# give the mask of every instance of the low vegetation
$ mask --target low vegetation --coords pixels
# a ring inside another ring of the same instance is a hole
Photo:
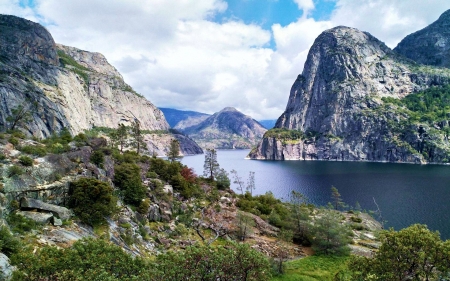
[[[5,139],[17,138],[17,146],[22,152],[16,165],[8,165],[6,176],[20,178],[23,172],[33,168],[34,157],[42,157],[52,153],[60,153],[96,142],[95,150],[85,157],[94,165],[87,165],[76,159],[82,168],[98,169],[94,176],[84,176],[70,182],[67,203],[76,215],[75,221],[92,226],[99,237],[109,237],[107,218],[113,220],[121,230],[117,238],[129,249],[139,249],[145,254],[134,258],[121,248],[99,239],[83,239],[66,248],[37,245],[34,233],[44,233],[40,225],[14,212],[21,207],[17,201],[10,201],[7,221],[10,228],[0,228],[0,250],[11,258],[11,263],[17,267],[11,280],[255,280],[400,280],[387,272],[407,272],[406,262],[386,267],[386,260],[394,257],[400,260],[408,254],[401,251],[412,248],[428,261],[426,266],[416,267],[405,278],[419,276],[417,280],[424,280],[426,274],[437,278],[448,273],[446,262],[437,261],[438,256],[448,260],[448,244],[422,226],[414,226],[404,232],[387,231],[380,234],[381,247],[373,259],[349,257],[352,230],[365,230],[363,222],[357,210],[345,215],[342,211],[348,207],[343,203],[338,190],[332,187],[330,191],[331,202],[327,208],[316,208],[301,194],[293,191],[287,203],[278,199],[271,193],[253,196],[255,174],[250,172],[246,187],[236,171],[231,172],[234,182],[241,182],[239,196],[231,191],[229,174],[219,166],[214,149],[206,155],[204,177],[198,175],[178,161],[177,143],[173,141],[169,160],[140,154],[136,145],[134,151],[121,148],[119,129],[109,131],[114,145],[109,145],[103,140],[94,138],[90,131],[73,137],[65,130],[39,143],[24,142],[20,134],[6,134]],[[274,236],[265,238],[274,241],[276,248],[265,255],[249,246],[257,241],[254,234],[262,221],[269,224]],[[315,255],[290,262],[292,248],[312,246]],[[152,241],[160,254],[156,256],[139,247],[138,241]],[[148,221],[150,209],[164,205],[169,206],[169,212],[160,211],[159,217]],[[136,217],[131,220],[124,220],[124,210],[135,213]],[[235,217],[227,221],[221,216],[234,209]],[[114,172],[105,180],[105,165]],[[425,271],[428,265],[433,266],[434,271]],[[302,137],[317,137],[312,132]],[[120,200],[127,208],[116,204]],[[186,241],[193,244],[179,246]],[[22,235],[17,237],[10,232]]]

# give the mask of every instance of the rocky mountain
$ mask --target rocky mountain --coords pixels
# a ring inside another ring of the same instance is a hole
[[[169,108],[158,108],[163,112],[165,117],[171,128],[182,130],[189,127],[196,125],[203,121],[211,115],[194,111],[186,111]]]
[[[410,162],[414,163],[433,162],[448,162],[450,158],[450,148],[446,131],[447,120],[429,120],[412,109],[404,106],[401,102],[406,96],[422,91],[432,86],[437,87],[448,84],[450,80],[450,70],[423,66],[407,59],[391,50],[383,43],[368,33],[352,28],[340,26],[325,31],[316,39],[310,50],[302,73],[297,78],[291,89],[289,100],[285,111],[279,118],[274,129],[267,132],[257,148],[250,153],[249,157],[253,159],[288,160],[332,160]]]
[[[162,112],[149,101],[137,93],[126,83],[121,75],[106,59],[102,54],[89,52],[72,47],[55,44],[51,35],[45,28],[38,24],[18,17],[6,15],[0,15],[0,128],[9,128],[7,117],[13,115],[13,111],[21,106],[30,113],[30,120],[21,129],[38,138],[45,138],[65,127],[74,135],[94,127],[104,127],[115,128],[120,123],[129,125],[136,119],[140,122],[142,130],[159,131],[167,131],[169,126]],[[183,147],[195,147],[194,150],[183,151],[188,154],[195,150],[202,151],[197,145],[187,138],[182,139],[187,142]]]
[[[212,147],[222,149],[239,149],[250,148],[258,142],[266,131],[264,127],[256,121],[250,117],[245,115],[234,108],[228,107],[209,117],[202,122],[196,125],[184,128],[183,132],[187,134],[199,144],[202,148]]]
[[[450,9],[440,16],[438,20],[421,30],[409,35],[400,42],[394,50],[395,51],[421,64],[448,67],[450,67]]]

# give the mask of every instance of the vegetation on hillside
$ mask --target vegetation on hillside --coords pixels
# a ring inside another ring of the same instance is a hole
[[[19,179],[27,169],[37,169],[33,164],[34,158],[76,150],[80,147],[92,144],[86,159],[91,163],[81,165],[98,170],[98,179],[94,175],[71,180],[67,204],[75,213],[75,221],[94,226],[94,231],[104,233],[99,237],[109,237],[106,219],[117,220],[117,215],[126,208],[140,214],[141,221],[124,221],[122,212],[116,224],[124,231],[120,237],[126,247],[137,247],[138,239],[153,241],[161,255],[146,257],[141,256],[133,258],[121,248],[101,240],[80,240],[71,247],[60,249],[49,246],[35,246],[36,238],[29,234],[43,231],[37,224],[13,212],[21,207],[19,203],[11,201],[8,219],[9,228],[0,228],[0,251],[11,258],[11,263],[17,267],[13,280],[138,280],[281,280],[365,280],[373,274],[383,276],[378,269],[391,254],[382,254],[385,248],[383,243],[374,259],[348,258],[349,246],[354,231],[364,229],[357,211],[347,214],[337,210],[345,208],[338,190],[330,188],[330,208],[316,208],[301,193],[293,192],[288,202],[283,202],[269,193],[253,196],[254,182],[254,173],[250,173],[246,186],[237,171],[233,171],[234,180],[242,183],[242,194],[236,195],[229,189],[230,181],[227,172],[221,169],[213,150],[205,158],[205,177],[199,176],[178,161],[176,141],[172,143],[170,160],[138,154],[134,151],[125,150],[117,140],[111,145],[89,132],[72,137],[66,129],[58,134],[40,142],[25,142],[25,136],[18,133],[1,135],[3,142],[15,142],[22,153],[17,159],[17,164],[6,164],[13,178]],[[437,256],[428,256],[433,250],[443,258],[447,250],[447,244],[437,239],[435,234],[429,235],[424,227],[419,227],[406,239],[394,238],[406,245],[398,245],[399,253],[412,240],[417,247],[421,243],[437,243],[417,249],[429,260]],[[277,248],[264,255],[249,246],[256,242],[254,233],[262,222],[268,223],[267,231],[275,236]],[[309,258],[288,262],[292,248],[311,245],[317,255]],[[160,218],[150,221],[146,217],[153,206],[170,205],[170,213],[162,213]],[[390,237],[396,237],[397,233],[392,231],[381,234],[381,241],[393,248]],[[438,261],[432,274],[442,274],[448,270],[445,263]],[[236,207],[235,218],[229,221],[220,216]],[[103,169],[113,169],[109,179],[105,178]],[[190,241],[190,246],[175,246],[181,241]],[[165,239],[171,239],[172,246],[164,248]],[[116,136],[119,129],[110,131],[111,136]],[[18,238],[9,232],[19,233],[23,236]],[[429,238],[415,241],[418,236]],[[119,199],[125,206],[117,205]],[[169,184],[174,192],[166,188]],[[394,279],[372,279],[377,280],[398,280]],[[399,270],[386,268],[381,270]]]

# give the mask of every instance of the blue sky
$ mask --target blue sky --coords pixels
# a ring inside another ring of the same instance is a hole
[[[227,0],[228,8],[225,13],[217,15],[215,19],[217,21],[223,21],[232,18],[237,18],[248,24],[255,23],[269,30],[273,24],[278,23],[284,26],[296,21],[304,15],[303,10],[300,10],[297,4],[291,0]],[[329,0],[318,1],[314,1],[315,7],[310,16],[316,20],[328,20],[335,7],[335,1]]]
[[[276,119],[284,111],[293,82],[302,71],[310,47],[321,32],[338,25],[350,26],[370,33],[392,48],[405,36],[424,27],[437,19],[445,10],[450,9],[450,1],[446,0],[224,0],[20,0],[0,0],[0,13],[16,15],[43,24],[52,35],[55,42],[85,50],[102,53],[112,65],[118,69],[127,83],[157,106],[211,113],[217,112],[226,107],[232,106],[256,119]]]

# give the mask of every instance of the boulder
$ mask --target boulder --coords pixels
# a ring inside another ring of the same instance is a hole
[[[46,203],[36,199],[28,198],[22,198],[20,201],[20,207],[23,209],[36,209],[50,212],[56,215],[61,219],[63,220],[68,219],[73,215],[71,210],[67,209],[67,208],[51,204]]]
[[[62,226],[63,222],[62,224],[62,220],[55,217],[53,217],[52,220],[52,224],[55,226]]]
[[[164,185],[163,190],[166,194],[173,194],[173,187],[170,185]]]
[[[149,208],[148,214],[147,216],[149,221],[152,222],[156,222],[161,220],[161,214],[160,216],[159,206],[156,204],[152,204]]]
[[[17,214],[32,220],[40,224],[45,224],[49,223],[52,219],[53,218],[53,214],[51,213],[44,213],[28,211],[18,211]]]
[[[0,254],[0,279],[5,281],[10,280],[12,276],[12,272],[14,271],[14,266],[10,265],[10,261],[8,257],[5,254],[1,253]]]

